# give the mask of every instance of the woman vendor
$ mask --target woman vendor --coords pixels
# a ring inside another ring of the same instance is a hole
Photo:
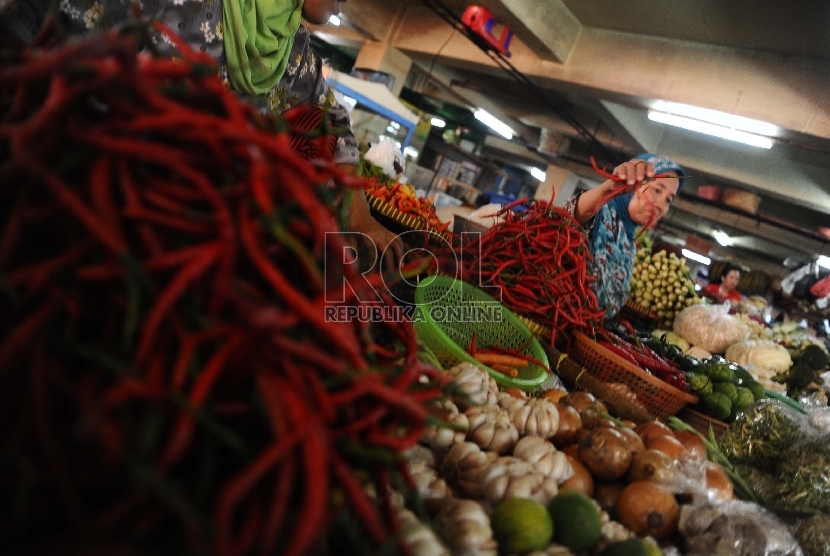
[[[349,0],[223,0],[216,2],[200,0],[145,0],[141,3],[118,0],[60,0],[58,25],[73,34],[104,30],[133,20],[134,8],[143,9],[143,15],[163,22],[195,50],[208,53],[217,63],[223,80],[244,99],[266,113],[281,113],[301,104],[312,104],[328,110],[329,124],[335,135],[334,160],[345,172],[354,173],[359,162],[357,142],[352,131],[348,111],[337,103],[322,73],[322,59],[311,50],[309,32],[302,24],[302,18],[314,25],[325,25],[331,16],[340,14],[340,4]],[[28,44],[38,32],[53,3],[49,0],[11,0],[0,7],[0,43],[15,41]],[[360,191],[353,196],[347,226],[350,231],[361,232],[370,238],[382,253],[388,246],[396,262],[403,254],[403,242],[372,217],[364,193]],[[153,47],[164,56],[181,57],[167,37],[157,32],[152,35]]]
[[[701,292],[701,294],[712,299],[718,303],[723,303],[728,300],[731,301],[740,301],[743,297],[736,288],[740,278],[741,268],[731,263],[726,263],[719,276],[704,288]]]
[[[592,270],[597,279],[595,286],[599,305],[605,312],[607,320],[613,317],[619,312],[627,297],[632,276],[636,252],[636,227],[656,224],[666,213],[685,180],[685,172],[676,162],[664,156],[653,154],[643,154],[616,167],[613,173],[629,187],[630,191],[614,197],[600,206],[601,201],[613,190],[623,184],[609,179],[596,188],[580,193],[569,200],[565,206],[579,224],[585,228],[593,256]]]

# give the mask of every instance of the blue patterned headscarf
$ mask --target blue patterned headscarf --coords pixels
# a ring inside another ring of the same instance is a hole
[[[594,285],[600,307],[606,312],[606,318],[611,318],[618,313],[627,298],[633,272],[634,259],[636,255],[636,225],[630,216],[629,205],[634,193],[625,193],[612,199],[599,210],[589,238],[593,255],[592,270],[597,279]],[[685,173],[679,165],[667,157],[654,154],[644,154],[634,157],[649,162],[654,166],[655,173],[676,172],[680,178],[679,191],[685,183]]]
[[[656,173],[658,174],[672,171],[678,174],[679,180],[678,192],[682,189],[685,183],[685,172],[681,166],[671,159],[665,156],[649,153],[644,153],[633,158],[643,160],[652,164]]]

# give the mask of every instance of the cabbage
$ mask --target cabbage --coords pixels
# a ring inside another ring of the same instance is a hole
[[[770,370],[777,373],[787,371],[792,364],[791,356],[786,348],[770,340],[744,340],[729,346],[725,354],[726,359],[745,366],[750,365]]]
[[[729,305],[692,305],[682,310],[675,318],[672,330],[687,340],[691,345],[699,347],[714,354],[723,354],[729,346],[748,338],[750,332],[748,326],[736,317],[728,314]]]

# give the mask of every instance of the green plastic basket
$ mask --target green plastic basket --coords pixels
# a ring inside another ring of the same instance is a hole
[[[475,332],[476,346],[483,349],[495,345],[509,349],[516,349],[526,346],[521,353],[534,358],[549,367],[547,357],[542,347],[531,331],[514,313],[484,292],[459,280],[442,276],[432,276],[421,281],[415,291],[414,299],[417,307],[414,325],[420,339],[430,347],[445,368],[450,368],[462,362],[469,362],[485,368],[499,385],[505,387],[511,386],[530,391],[542,385],[549,376],[547,369],[533,363],[518,369],[519,377],[511,378],[478,362],[466,352],[464,346],[469,346]]]

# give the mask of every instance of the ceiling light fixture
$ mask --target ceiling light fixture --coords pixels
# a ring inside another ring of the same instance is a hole
[[[829,257],[822,255],[817,258],[816,264],[825,268],[830,269],[830,257]]]
[[[719,230],[715,230],[712,234],[714,238],[720,245],[729,247],[733,243],[733,239],[728,235],[724,232]]]
[[[707,266],[711,264],[711,259],[709,258],[687,249],[682,249],[681,254],[688,259],[695,261]]]
[[[443,128],[446,126],[446,122],[442,119],[436,117],[432,117],[431,121],[431,125],[438,128]]]
[[[514,132],[509,126],[484,110],[478,108],[474,113],[474,117],[508,140],[512,140]]]
[[[721,126],[760,135],[775,136],[778,132],[778,127],[769,123],[723,112],[684,104],[659,100],[651,107],[659,111],[700,120]]]
[[[531,176],[540,181],[540,182],[545,180],[546,178],[546,172],[543,171],[538,168],[534,167],[531,167],[530,172]]]
[[[771,148],[773,144],[772,139],[758,135],[712,123],[658,111],[650,110],[647,115],[650,120],[713,136],[738,142],[749,145],[767,149]]]
[[[339,17],[335,15],[331,15],[333,16],[330,16],[329,23],[334,24],[332,25],[338,26],[342,23]]]

